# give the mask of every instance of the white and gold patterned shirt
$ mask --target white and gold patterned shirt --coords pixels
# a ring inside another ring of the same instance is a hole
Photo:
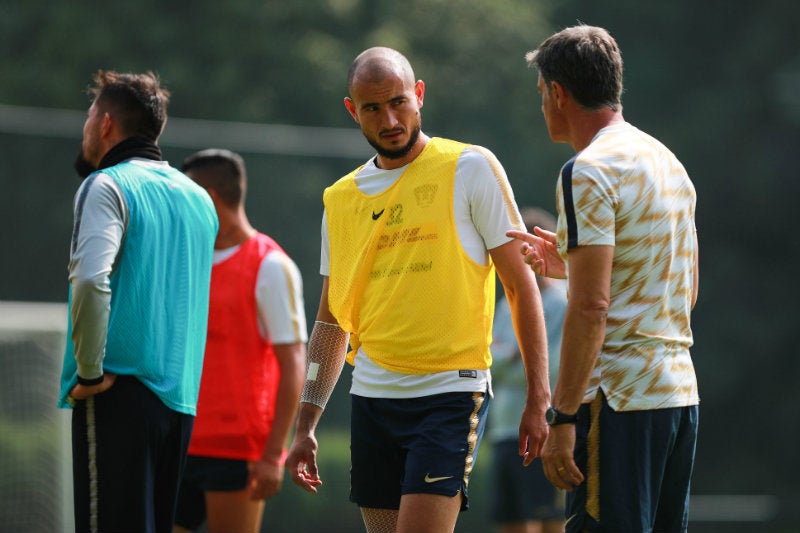
[[[695,230],[696,192],[683,166],[662,143],[627,123],[620,123],[601,129],[590,144],[563,167],[557,186],[558,228],[558,249],[566,262],[568,250],[577,246],[604,245],[614,246],[609,309],[604,343],[583,401],[592,401],[600,386],[614,411],[631,411],[695,405],[699,402],[696,378],[689,350],[693,342],[690,320],[694,265],[697,257]]]

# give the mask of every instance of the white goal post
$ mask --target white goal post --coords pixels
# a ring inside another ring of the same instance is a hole
[[[0,423],[0,529],[17,533],[61,532],[73,529],[70,423],[70,412],[56,407],[66,331],[66,303],[0,302]]]

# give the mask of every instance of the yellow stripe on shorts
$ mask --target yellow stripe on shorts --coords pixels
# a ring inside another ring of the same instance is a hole
[[[587,476],[586,481],[587,485],[586,506],[587,513],[598,522],[600,521],[600,430],[599,417],[602,404],[602,394],[599,390],[590,407],[590,426],[587,441]]]

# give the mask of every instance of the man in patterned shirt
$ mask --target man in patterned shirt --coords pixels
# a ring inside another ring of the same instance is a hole
[[[690,316],[698,291],[698,249],[694,219],[696,198],[694,187],[681,163],[663,144],[624,121],[621,110],[622,58],[615,40],[602,28],[579,25],[554,34],[526,56],[530,66],[536,66],[544,116],[552,141],[569,143],[577,153],[562,169],[557,186],[558,227],[555,234],[536,228],[533,235],[514,231],[508,234],[524,241],[522,253],[537,274],[568,279],[569,301],[565,318],[560,371],[547,419],[552,428],[543,451],[544,472],[554,485],[570,491],[567,502],[567,532],[685,532],[687,525],[690,480],[693,467],[698,421],[698,396],[696,379],[689,351],[692,341]]]

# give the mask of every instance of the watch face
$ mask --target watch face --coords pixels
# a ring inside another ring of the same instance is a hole
[[[546,412],[546,422],[551,425],[554,424],[557,418],[557,412],[554,407],[550,407]]]

